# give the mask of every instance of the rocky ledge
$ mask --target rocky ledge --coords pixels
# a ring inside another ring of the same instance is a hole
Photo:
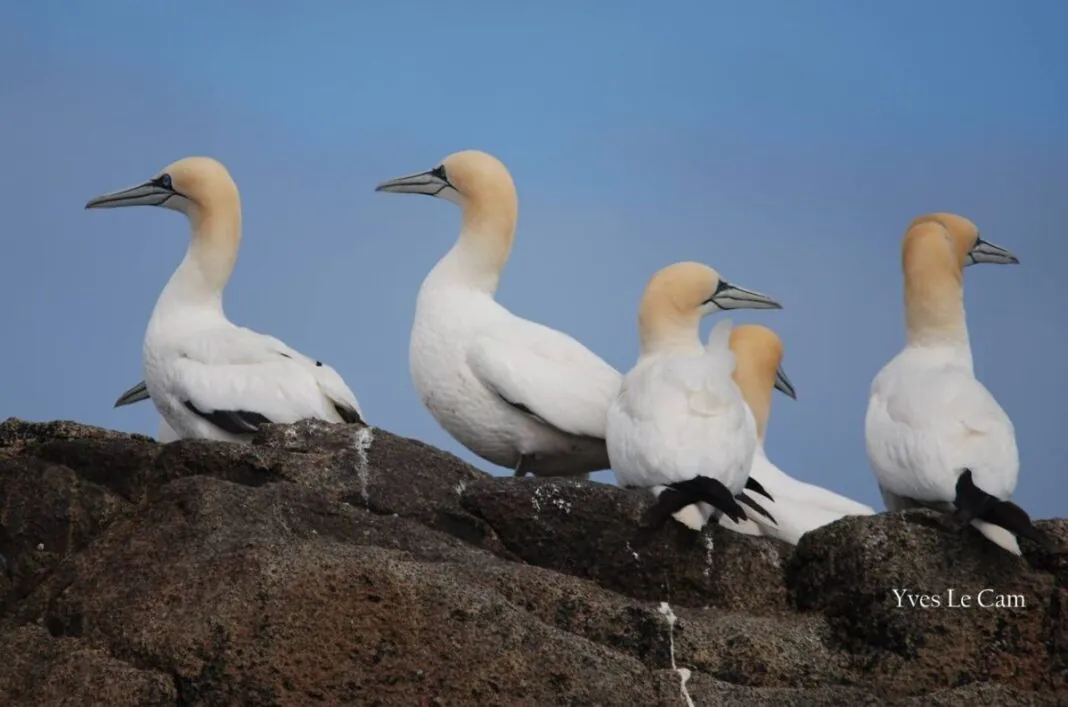
[[[0,425],[0,702],[6,705],[681,705],[1056,705],[1068,690],[1068,564],[1025,544],[1025,558],[1012,557],[969,529],[960,533],[926,511],[847,519],[807,535],[796,549],[714,528],[697,535],[674,523],[645,538],[634,535],[647,496],[598,483],[491,477],[432,447],[373,428],[306,423],[265,428],[250,447],[190,440],[160,446],[150,439],[66,422],[30,423],[12,419]],[[1068,540],[1068,521],[1041,522],[1060,541]]]

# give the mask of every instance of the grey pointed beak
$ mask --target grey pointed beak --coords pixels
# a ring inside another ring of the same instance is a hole
[[[790,398],[796,400],[797,398],[796,392],[794,386],[788,378],[782,366],[777,367],[774,388],[778,390]]]
[[[972,249],[965,258],[965,267],[972,265],[983,263],[996,264],[1019,264],[1019,260],[1016,256],[1006,249],[978,238]]]
[[[89,200],[85,205],[85,209],[106,208],[114,208],[132,206],[161,206],[169,199],[177,195],[177,192],[172,189],[150,181],[136,186],[102,195]]]
[[[151,398],[147,390],[146,384],[142,381],[137,384],[126,391],[116,400],[113,407],[115,408],[136,403]]]
[[[722,310],[741,309],[782,309],[781,305],[767,295],[732,285],[722,279],[710,300]]]
[[[435,174],[435,169],[392,179],[384,182],[376,186],[375,191],[380,192],[422,194],[432,196],[436,196],[450,185],[447,180]]]

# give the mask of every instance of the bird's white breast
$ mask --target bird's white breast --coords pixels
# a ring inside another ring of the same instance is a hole
[[[175,393],[180,373],[177,365],[181,357],[181,334],[153,318],[149,325],[143,345],[143,372],[146,388],[154,405],[164,421],[179,438],[197,438],[224,441],[242,441],[243,438],[227,433],[189,410]]]
[[[866,443],[868,455],[881,487],[897,495],[921,501],[950,502],[954,499],[957,476],[965,468],[971,469],[977,485],[985,491],[1006,500],[1015,488],[1018,469],[1018,459],[1011,422],[987,391],[973,376],[970,357],[958,352],[935,349],[907,348],[880,371],[873,382],[866,419]]]
[[[458,287],[429,286],[425,283],[418,297],[409,350],[410,371],[414,385],[424,404],[438,423],[461,444],[488,461],[509,468],[516,467],[522,450],[536,450],[548,454],[569,452],[574,441],[514,409],[479,381],[470,368],[467,358],[469,348],[482,329],[504,321],[512,315],[488,295]]]
[[[607,444],[612,467],[622,485],[647,486],[677,482],[703,475],[718,479],[734,493],[742,491],[756,446],[755,422],[732,380],[715,381],[710,384],[719,397],[702,399],[701,411],[695,411],[692,394],[687,381],[681,380],[670,369],[679,362],[653,359],[640,362],[625,378],[620,394],[610,408],[607,420]],[[705,365],[703,352],[684,365],[694,367]],[[708,414],[711,405],[716,407],[716,414]],[[693,381],[691,369],[689,381]]]

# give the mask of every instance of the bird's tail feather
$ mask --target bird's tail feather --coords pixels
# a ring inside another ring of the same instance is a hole
[[[995,544],[1012,553],[1018,556],[1022,554],[1015,535],[1004,528],[979,520],[974,520],[970,522],[976,529]]]

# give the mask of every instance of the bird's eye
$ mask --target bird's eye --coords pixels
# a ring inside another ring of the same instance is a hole
[[[172,188],[172,177],[168,174],[163,174],[161,180],[162,186],[169,189]]]
[[[447,177],[444,165],[439,165],[432,170],[431,169],[431,174],[435,177],[440,179],[443,181],[447,181]]]

